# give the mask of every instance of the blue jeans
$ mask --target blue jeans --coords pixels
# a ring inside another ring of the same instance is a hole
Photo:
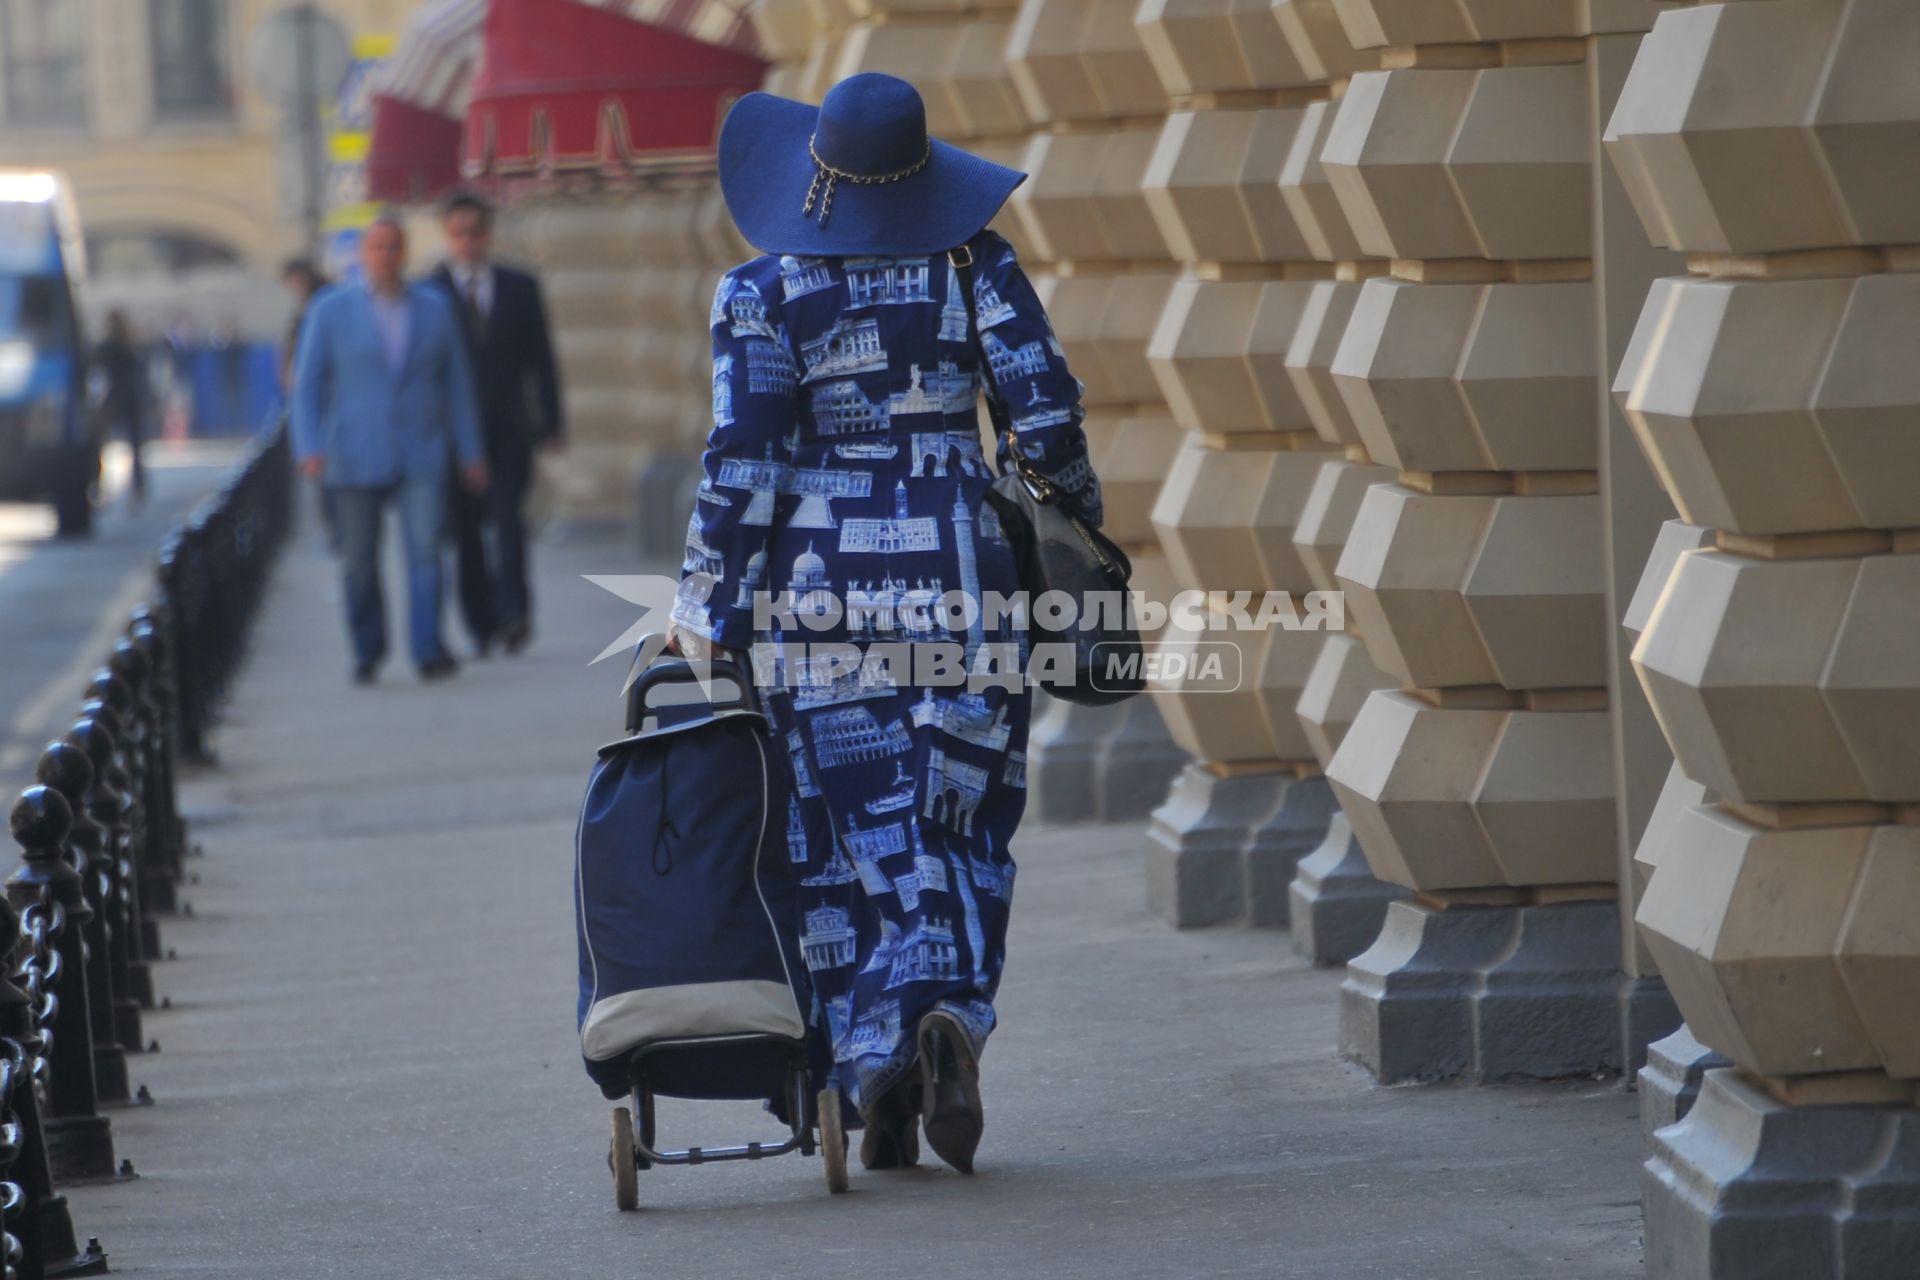
[[[445,482],[437,476],[430,480],[405,480],[388,487],[341,486],[331,489],[341,549],[348,630],[358,666],[371,667],[384,659],[387,647],[387,631],[380,569],[383,511],[390,500],[397,501],[407,570],[410,647],[415,664],[424,665],[445,654],[441,633],[442,572],[439,552],[445,513]]]

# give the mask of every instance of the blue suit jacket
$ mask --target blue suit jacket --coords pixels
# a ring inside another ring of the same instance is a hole
[[[440,290],[418,282],[407,287],[409,318],[407,351],[398,374],[390,369],[374,318],[371,295],[364,285],[335,288],[315,299],[304,322],[295,365],[292,425],[297,458],[325,457],[328,486],[384,486],[403,480],[445,480],[451,454],[464,464],[484,460],[471,366],[454,308]]]

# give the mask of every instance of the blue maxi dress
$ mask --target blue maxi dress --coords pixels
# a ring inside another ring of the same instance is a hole
[[[992,509],[981,501],[1007,454],[1002,441],[988,464],[975,409],[981,388],[1008,405],[1021,454],[1052,481],[1077,514],[1097,527],[1101,500],[1082,429],[1081,393],[1033,289],[1004,238],[986,231],[973,238],[973,313],[990,369],[979,370],[956,273],[945,255],[898,258],[756,257],[723,277],[712,306],[713,412],[674,620],[719,645],[773,656],[779,687],[765,690],[776,733],[787,741],[795,784],[787,818],[789,858],[801,888],[800,948],[811,979],[817,1062],[830,1055],[832,1081],[864,1111],[912,1066],[920,1017],[938,1005],[954,1014],[980,1049],[992,1029],[1015,869],[1009,844],[1023,811],[1030,695],[1023,683],[914,687],[911,669],[833,674],[808,658],[815,646],[923,642],[962,646],[971,664],[986,645],[1024,665],[1025,645],[1001,620],[937,609],[942,593],[1017,592],[1016,565]],[[755,619],[754,593],[786,594],[791,614]]]

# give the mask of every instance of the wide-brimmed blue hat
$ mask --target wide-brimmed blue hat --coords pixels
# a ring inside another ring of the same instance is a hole
[[[757,91],[737,101],[724,122],[718,146],[719,176],[727,205],[744,238],[763,251],[778,254],[843,256],[864,254],[894,256],[938,253],[963,243],[982,230],[1027,175],[928,137],[922,98],[910,83],[887,74],[863,73],[837,83],[818,107]]]

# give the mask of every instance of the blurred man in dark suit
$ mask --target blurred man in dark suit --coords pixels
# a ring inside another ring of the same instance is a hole
[[[540,286],[533,275],[491,261],[492,208],[475,194],[457,193],[442,206],[448,258],[431,277],[456,302],[471,352],[491,478],[487,491],[474,495],[455,489],[450,524],[457,546],[459,600],[467,627],[482,657],[498,642],[511,654],[523,649],[532,636],[525,503],[533,476],[533,451],[559,449],[564,437],[559,380]]]

